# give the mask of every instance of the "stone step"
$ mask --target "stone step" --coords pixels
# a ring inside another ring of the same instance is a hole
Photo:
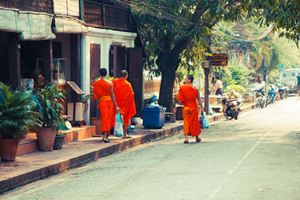
[[[70,130],[66,131],[61,131],[66,134],[65,135],[64,143],[67,144],[65,143],[75,142],[83,139],[90,138],[96,135],[96,130],[95,126],[83,126],[81,127],[75,127]],[[21,140],[18,147],[17,156],[19,156],[27,154],[32,153],[38,150],[37,147],[36,137],[36,133],[28,133],[26,136],[26,138]]]
[[[29,139],[25,138],[27,139],[22,139],[19,144],[17,154],[17,156],[21,156],[22,155],[31,153],[37,151],[37,146],[36,139]]]
[[[75,142],[83,139],[92,137],[96,135],[96,127],[94,126],[81,126],[83,127],[77,127],[70,129],[72,130],[65,131],[61,131],[63,132],[67,135],[65,135],[64,143],[66,143]]]

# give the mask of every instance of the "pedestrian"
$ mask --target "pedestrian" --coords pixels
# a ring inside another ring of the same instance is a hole
[[[220,76],[216,76],[215,80],[216,78],[214,85],[215,95],[220,96],[224,95],[223,94],[223,89],[222,91],[223,85],[223,84],[221,80],[220,81]]]
[[[188,142],[188,136],[190,135],[194,137],[196,137],[196,142],[201,142],[201,140],[199,137],[201,133],[201,130],[199,121],[198,116],[199,118],[199,110],[198,105],[200,108],[200,113],[202,110],[202,103],[200,98],[198,89],[193,86],[193,82],[194,78],[192,75],[187,75],[186,79],[185,80],[185,84],[180,87],[178,94],[178,101],[182,104],[184,105],[183,111],[184,129],[184,134],[185,138],[184,143],[187,144]]]
[[[297,93],[299,97],[300,95],[300,73],[298,73],[297,80]]]
[[[261,90],[259,89],[264,89],[265,87],[265,83],[262,79],[262,76],[260,75],[258,75],[256,81],[256,89]]]
[[[135,104],[134,93],[131,85],[127,80],[128,76],[128,72],[126,70],[122,70],[119,78],[115,79],[112,81],[114,86],[114,93],[116,98],[116,102],[120,110],[120,113],[123,117],[123,130],[124,134],[123,138],[130,138],[127,133],[128,126],[132,125],[131,124],[131,119],[136,113],[136,108]]]
[[[105,144],[110,142],[108,138],[110,133],[110,129],[114,126],[114,111],[119,112],[114,95],[112,82],[107,80],[106,78],[107,74],[107,70],[105,68],[101,68],[100,71],[100,79],[95,82],[92,84],[93,88],[94,91],[93,96],[95,100],[99,100],[99,104],[98,106],[100,110],[101,124],[101,131],[103,135],[103,139],[102,140]]]

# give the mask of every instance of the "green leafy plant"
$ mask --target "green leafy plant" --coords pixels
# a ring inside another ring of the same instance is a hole
[[[11,91],[4,83],[0,83],[0,89],[1,93],[0,102],[0,138],[11,139],[20,138],[27,134],[29,128],[34,126],[38,124],[38,113],[34,111],[36,104],[33,99],[33,95],[29,92],[15,91]]]
[[[229,94],[235,92],[237,92],[241,94],[245,94],[247,91],[245,87],[244,89],[244,87],[240,85],[239,85],[234,84],[227,86],[225,90],[225,93]]]
[[[64,102],[64,93],[63,91],[58,89],[57,84],[49,84],[39,91],[37,93],[41,108],[40,109],[40,118],[42,122],[41,125],[44,128],[51,128],[57,130],[59,129],[61,121],[63,123],[63,119],[61,115],[63,108],[62,104],[60,102]]]

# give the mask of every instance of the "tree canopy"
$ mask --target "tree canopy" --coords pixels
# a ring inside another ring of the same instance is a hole
[[[248,17],[260,17],[261,24],[273,25],[274,29],[282,31],[282,34],[298,42],[300,33],[299,26],[299,17],[300,4],[299,0],[268,0],[264,1],[258,0],[141,0],[131,0],[130,3],[133,13],[134,18],[137,23],[138,32],[140,33],[147,56],[146,67],[156,73],[160,73],[162,76],[160,94],[160,104],[165,105],[169,111],[172,101],[173,84],[175,79],[175,73],[184,57],[188,57],[189,50],[193,50],[194,46],[200,42],[203,46],[204,51],[211,51],[211,39],[213,27],[220,21],[236,21]]]

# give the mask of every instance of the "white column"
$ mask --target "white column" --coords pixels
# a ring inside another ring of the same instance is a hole
[[[81,75],[82,81],[82,88],[86,95],[90,94],[90,40],[89,36],[85,35],[83,35],[82,40],[82,49],[83,47],[82,54],[82,63],[83,63]],[[87,124],[90,124],[90,101],[88,101],[86,109],[84,115],[85,120]]]
[[[126,47],[130,48],[133,48],[135,45],[134,40],[130,40],[129,43],[130,44]]]
[[[109,55],[110,47],[112,43],[107,39],[103,39],[103,41],[101,45],[101,68],[107,68],[105,69],[109,70]]]

